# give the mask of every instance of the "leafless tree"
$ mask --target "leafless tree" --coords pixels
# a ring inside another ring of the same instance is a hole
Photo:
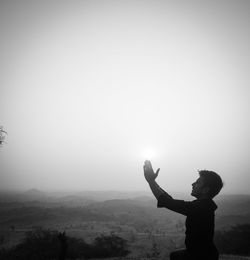
[[[7,134],[7,132],[3,130],[3,126],[0,126],[0,144],[1,146],[4,142],[5,138]]]

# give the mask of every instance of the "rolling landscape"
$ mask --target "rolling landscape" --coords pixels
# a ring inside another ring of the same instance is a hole
[[[90,243],[97,237],[103,235],[115,234],[120,237],[124,238],[128,242],[129,252],[129,257],[148,257],[155,256],[167,259],[170,251],[184,246],[185,224],[185,217],[165,209],[157,209],[155,200],[150,193],[144,192],[89,191],[83,192],[45,192],[34,189],[23,192],[1,192],[0,201],[0,236],[1,248],[10,248],[21,242],[27,232],[41,228],[51,230],[64,231],[68,236],[82,239]],[[238,225],[250,224],[250,195],[221,195],[215,200],[218,207],[216,214],[216,231],[224,232]],[[173,197],[187,200],[192,198],[183,193],[172,193]]]

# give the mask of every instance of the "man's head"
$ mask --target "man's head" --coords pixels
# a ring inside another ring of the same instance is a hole
[[[215,197],[220,191],[223,186],[223,183],[221,177],[216,173],[212,171],[204,170],[200,170],[199,173],[200,177],[192,184],[193,188],[191,194],[193,196],[197,198],[205,198],[203,197],[211,198]]]

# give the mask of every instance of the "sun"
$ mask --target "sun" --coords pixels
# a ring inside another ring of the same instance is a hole
[[[155,158],[156,154],[155,150],[151,148],[147,148],[143,150],[142,153],[142,157],[146,160],[153,160],[151,159]]]

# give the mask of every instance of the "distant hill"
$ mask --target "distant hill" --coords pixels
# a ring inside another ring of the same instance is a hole
[[[114,191],[78,191],[74,192],[70,191],[49,192],[45,192],[37,189],[32,189],[22,192],[8,192],[0,191],[0,202],[26,201],[32,201],[36,200],[43,201],[47,199],[54,202],[57,201],[61,201],[77,200],[82,199],[92,201],[103,201],[115,199],[124,199],[137,198],[143,200],[147,200],[151,198],[152,200],[152,195],[148,192],[139,192],[141,191],[136,192]]]
[[[218,206],[217,212],[216,213],[220,215],[232,215],[245,214],[243,215],[249,214],[250,216],[250,195],[222,195],[224,196],[219,196],[215,201]]]
[[[42,200],[48,197],[48,195],[44,192],[40,190],[36,189],[32,189],[28,190],[18,195],[21,196],[18,198],[25,200]]]
[[[184,216],[165,209],[157,209],[156,200],[151,193],[141,192],[120,192],[116,191],[80,192],[48,193],[36,189],[32,189],[25,192],[19,193],[0,193],[0,216],[1,214],[0,226],[3,227],[7,225],[20,225],[24,226],[28,224],[63,225],[73,223],[78,223],[91,220],[100,221],[111,221],[124,224],[126,223],[136,228],[142,221],[144,226],[148,225],[152,226],[153,221],[159,229],[167,223],[173,225],[176,223],[184,222]],[[250,195],[224,195],[215,200],[219,208],[216,212],[216,229],[228,228],[236,224],[250,223]],[[173,198],[184,199],[188,198],[188,195],[182,194],[173,194]]]

